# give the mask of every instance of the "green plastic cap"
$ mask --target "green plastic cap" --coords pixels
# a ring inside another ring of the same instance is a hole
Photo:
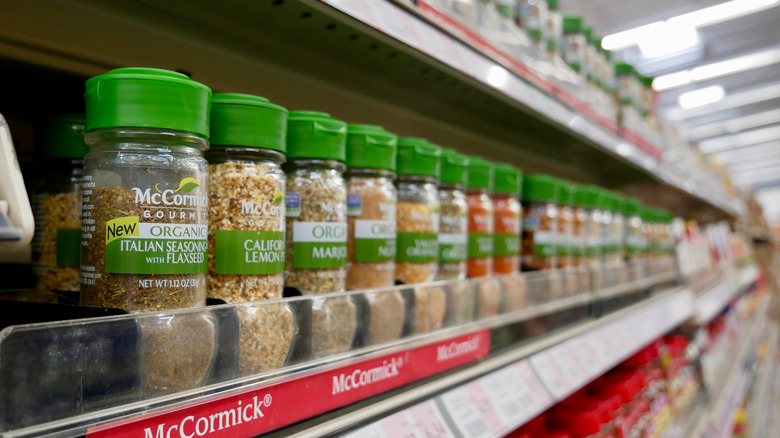
[[[179,73],[167,70],[148,68],[119,68],[87,80],[84,97],[86,105],[86,132],[103,128],[126,127],[161,129],[188,132],[209,139],[209,120],[211,93],[210,88]]]
[[[441,149],[424,139],[420,138],[407,137],[398,139],[397,170],[398,175],[428,176],[436,178],[440,178],[440,165]]]
[[[567,181],[562,180],[558,180],[559,188],[559,198],[558,202],[563,205],[572,205],[574,200],[575,186]]]
[[[601,208],[602,190],[598,187],[590,185],[584,185],[579,187],[579,188],[575,195],[575,204],[579,207],[583,207],[592,209]]]
[[[593,29],[589,26],[584,26],[583,25],[582,32],[585,37],[587,42],[592,42],[593,34]]]
[[[351,124],[347,126],[346,149],[346,165],[350,168],[380,169],[395,172],[396,166],[396,158],[398,137],[379,126],[371,125]]]
[[[616,62],[614,66],[615,66],[615,75],[618,76],[631,75],[634,71],[634,67],[630,64],[623,62]]]
[[[639,213],[641,204],[638,198],[632,197],[623,197],[622,210],[625,215],[635,215]]]
[[[558,9],[559,7],[559,0],[547,0],[547,5],[549,9],[554,10]]]
[[[441,183],[447,183],[460,184],[465,185],[467,182],[467,168],[468,160],[466,156],[451,149],[441,148]]]
[[[548,175],[541,174],[527,175],[523,178],[522,191],[522,199],[529,202],[544,201],[557,202],[558,198],[558,185],[553,178]]]
[[[88,150],[88,148],[84,142],[85,122],[85,116],[82,114],[67,114],[44,120],[36,125],[35,134],[35,153],[41,157],[52,158],[66,158],[79,159],[84,157]]]
[[[652,208],[646,207],[642,207],[640,210],[640,215],[643,221],[646,222],[656,222],[656,210]]]
[[[310,111],[291,111],[288,116],[287,131],[287,158],[327,159],[345,162],[347,123],[333,118],[327,113]]]
[[[219,93],[212,96],[210,132],[211,136],[210,143],[218,145],[243,146],[274,150],[285,154],[286,149],[287,109],[272,103],[267,99],[253,95],[233,93]]]
[[[493,164],[479,157],[469,157],[468,160],[467,184],[468,188],[492,190],[494,181]]]
[[[610,210],[617,213],[622,213],[623,196],[617,193],[612,193],[610,197]]]
[[[562,20],[563,30],[564,33],[577,33],[582,32],[583,24],[583,18],[579,16],[571,15],[564,15]]]
[[[513,166],[506,164],[497,164],[493,166],[494,170],[494,185],[493,192],[496,193],[518,195],[520,194],[521,188],[522,174],[520,170]]]
[[[639,79],[642,84],[646,87],[648,88],[652,88],[653,80],[654,82],[654,77],[640,74],[638,74]]]
[[[603,210],[607,210],[612,211],[612,204],[613,192],[602,188],[600,188],[601,194],[599,207]]]

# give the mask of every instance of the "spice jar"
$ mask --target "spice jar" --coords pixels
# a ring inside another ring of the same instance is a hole
[[[574,266],[572,261],[573,249],[574,216],[573,201],[573,185],[565,181],[559,181],[559,193],[558,206],[559,210],[558,223],[558,234],[557,247],[558,265],[563,268]]]
[[[587,42],[583,33],[582,34],[583,22],[582,17],[570,15],[564,15],[563,20],[563,35],[561,49],[565,63],[576,72],[581,72],[583,68],[585,60],[585,52]]]
[[[492,197],[494,212],[494,247],[493,272],[497,274],[510,274],[520,271],[520,237],[522,208],[520,204],[520,197],[522,173],[512,165],[500,164],[494,166],[494,189]]]
[[[439,250],[439,280],[465,280],[468,237],[468,224],[467,220],[468,208],[465,190],[467,180],[466,157],[450,149],[441,149],[441,182],[439,188],[440,212],[440,227],[438,236]]]
[[[591,210],[587,206],[585,199],[586,191],[583,186],[577,185],[572,185],[573,189],[572,193],[573,217],[571,244],[571,260],[572,266],[579,267],[584,266],[585,253],[586,247],[586,240],[585,229],[590,217]]]
[[[393,286],[395,278],[396,232],[396,211],[397,193],[394,185],[396,162],[397,137],[377,126],[365,125],[349,125],[347,130],[346,157],[348,170],[346,176],[347,184],[348,252],[346,289],[366,289]]]
[[[558,186],[552,178],[546,175],[537,174],[524,177],[522,189],[522,270],[531,270],[551,269],[556,267],[556,251],[558,208]]]
[[[547,5],[548,11],[544,26],[544,36],[546,48],[549,53],[554,54],[559,52],[561,46],[562,32],[562,17],[559,8],[559,0],[547,0]]]
[[[119,308],[132,312],[200,306],[205,305],[208,237],[208,165],[202,155],[208,146],[211,89],[178,73],[164,70],[143,68],[120,68],[86,81],[86,142],[90,149],[84,159],[81,280],[82,304]]]
[[[617,92],[619,103],[623,106],[627,106],[632,105],[634,69],[632,65],[624,62],[616,62],[614,68],[615,76],[617,83]]]
[[[293,111],[289,114],[287,128],[287,163],[283,166],[287,176],[286,205],[286,232],[287,240],[285,272],[285,285],[299,289],[303,294],[316,294],[343,291],[345,287],[347,248],[346,186],[343,176],[347,125],[325,113],[308,111]]]
[[[584,265],[590,267],[596,267],[600,265],[600,259],[602,252],[602,218],[602,192],[600,188],[593,186],[583,186],[579,189],[582,194],[582,204],[585,211],[585,215],[583,231],[585,239]]]
[[[664,257],[669,257],[674,253],[675,247],[672,235],[671,223],[673,216],[668,210],[657,210],[657,223],[658,249],[659,254]]]
[[[600,206],[601,211],[600,234],[600,251],[602,263],[609,263],[611,256],[611,241],[612,223],[611,194],[608,190],[601,189]]]
[[[626,197],[623,199],[622,210],[624,218],[622,243],[624,255],[627,262],[634,262],[641,259],[643,246],[642,219],[640,215],[640,203],[638,199],[633,197]]]
[[[81,184],[83,176],[83,158],[88,149],[84,141],[84,115],[72,114],[49,119],[35,129],[35,151],[38,173],[33,198],[34,218],[36,228],[32,245],[35,275],[37,279],[37,288],[62,291],[79,291],[79,272],[81,241]]]
[[[397,167],[398,177],[397,234],[396,279],[408,284],[432,281],[437,278],[438,264],[439,202],[438,188],[440,172],[440,149],[426,140],[418,138],[400,138],[398,142]]]
[[[624,259],[624,255],[621,242],[621,239],[624,226],[624,218],[622,210],[623,197],[616,193],[612,193],[609,200],[610,202],[610,209],[612,213],[612,220],[609,232],[609,244],[608,263],[613,264],[620,264]]]
[[[287,110],[260,97],[242,94],[214,94],[212,98],[211,121],[211,147],[206,156],[209,162],[209,227],[208,296],[232,303],[247,302],[281,298],[284,281],[283,277],[285,257],[285,208],[284,204],[285,176],[280,165],[284,162]]]
[[[529,36],[535,41],[542,41],[544,32],[544,27],[547,17],[547,3],[542,0],[518,0],[517,9],[517,24],[523,29],[527,31]]]
[[[493,183],[493,168],[492,164],[478,157],[470,157],[468,161],[467,184],[468,224],[468,252],[467,275],[472,278],[486,276],[492,274],[493,240],[493,231],[494,227],[493,206],[490,194]]]
[[[649,261],[656,259],[657,255],[657,250],[659,245],[658,234],[658,230],[656,224],[657,219],[655,210],[650,208],[645,207],[640,211],[642,222],[642,226],[644,238],[645,246],[644,250],[645,258]]]

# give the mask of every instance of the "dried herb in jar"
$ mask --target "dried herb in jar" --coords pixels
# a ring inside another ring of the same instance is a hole
[[[438,236],[439,250],[439,280],[461,280],[466,278],[466,264],[468,245],[468,205],[465,190],[467,179],[467,158],[451,149],[442,149],[441,168],[441,179],[439,189],[440,211],[440,227]]]

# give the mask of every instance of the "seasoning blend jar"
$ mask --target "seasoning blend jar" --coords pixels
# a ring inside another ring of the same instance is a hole
[[[556,254],[557,250],[556,246],[558,225],[558,186],[552,178],[546,175],[537,174],[527,176],[523,179],[522,198],[522,270],[529,270],[554,269],[557,263]]]
[[[561,50],[565,63],[577,73],[582,72],[585,61],[585,54],[587,41],[582,31],[583,25],[583,21],[582,17],[570,15],[564,15],[563,20],[563,37],[561,46]]]
[[[639,213],[641,204],[637,198],[631,197],[624,197],[622,205],[622,211],[625,218],[624,221],[622,242],[623,250],[626,262],[634,264],[641,259],[643,246],[642,219]]]
[[[616,193],[612,193],[610,197],[610,209],[612,213],[612,222],[610,228],[609,237],[610,235],[608,263],[618,265],[623,263],[625,257],[623,251],[623,247],[621,243],[621,239],[625,222],[622,209],[623,197]]]
[[[657,255],[658,241],[658,236],[656,224],[656,217],[655,210],[647,207],[645,207],[640,211],[645,245],[644,250],[644,254],[646,261],[651,262],[655,261]]]
[[[81,279],[82,304],[119,308],[132,312],[201,306],[205,304],[208,236],[208,165],[202,154],[208,147],[211,89],[181,74],[165,70],[142,68],[119,68],[86,81],[86,142],[90,149],[84,159],[84,180]]]
[[[555,54],[560,51],[562,35],[562,17],[559,8],[559,0],[547,0],[548,11],[544,27],[544,35],[546,48],[549,54]]]
[[[394,184],[396,164],[397,137],[378,126],[364,125],[349,125],[347,130],[346,157],[348,170],[346,175],[347,183],[348,249],[347,276],[346,283],[347,289],[368,289],[393,286],[395,278],[396,234],[396,210],[397,194]]]
[[[260,97],[242,94],[214,94],[212,98],[211,121],[211,147],[206,156],[209,162],[209,223],[208,296],[231,302],[248,302],[281,298],[284,281],[283,277],[285,257],[285,214],[284,198],[286,179],[280,165],[285,161],[287,110]]]
[[[522,174],[518,169],[510,165],[500,164],[494,166],[495,180],[492,198],[494,209],[494,247],[493,272],[497,274],[510,274],[520,271],[520,239],[522,208],[520,204],[521,182]]]
[[[83,158],[88,149],[84,141],[84,115],[74,114],[57,117],[44,121],[35,131],[35,152],[39,171],[34,191],[33,203],[36,229],[33,241],[34,272],[37,279],[37,288],[61,291],[79,291],[79,272],[81,244],[81,185],[83,177]]]
[[[289,114],[287,128],[287,162],[284,167],[287,177],[286,204],[286,225],[287,247],[285,270],[285,286],[298,288],[303,294],[319,294],[345,290],[347,251],[347,226],[346,185],[343,179],[347,125],[325,113],[309,111],[293,111]]]
[[[478,157],[470,157],[468,161],[467,195],[468,209],[468,253],[467,274],[470,278],[489,276],[492,272],[494,219],[493,214],[493,205],[490,194],[493,183],[493,168],[492,164]]]
[[[601,262],[607,266],[612,259],[611,254],[612,221],[612,194],[608,191],[601,188],[600,206],[601,210],[600,239],[600,244]]]
[[[602,251],[602,192],[600,188],[593,186],[584,186],[580,188],[583,197],[582,201],[586,215],[584,225],[585,244],[584,261],[585,266],[592,268],[596,268],[600,267],[600,259]]]
[[[562,268],[568,268],[574,266],[572,256],[573,252],[574,210],[572,207],[573,201],[573,185],[565,181],[559,181],[559,193],[558,206],[559,210],[558,223],[558,234],[557,247],[558,265]]]
[[[468,238],[468,206],[466,198],[465,187],[467,180],[467,158],[451,149],[441,149],[441,182],[439,188],[440,212],[440,227],[438,236],[439,250],[439,280],[461,280],[466,278],[466,265]]]
[[[398,176],[397,234],[396,279],[408,284],[432,281],[437,278],[438,268],[439,197],[438,189],[440,172],[440,148],[420,138],[399,138],[398,143],[397,168]]]

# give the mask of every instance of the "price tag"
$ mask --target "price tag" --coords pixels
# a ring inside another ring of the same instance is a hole
[[[378,422],[376,422],[352,432],[344,436],[343,438],[391,438],[385,432],[383,426]]]
[[[521,376],[521,381],[527,389],[533,399],[540,408],[539,412],[534,412],[533,415],[537,414],[553,404],[553,399],[549,392],[545,388],[543,384],[537,376],[528,360],[524,360],[516,363],[515,365]]]
[[[535,401],[528,390],[522,382],[522,377],[518,369],[512,366],[509,366],[489,374],[479,379],[478,381],[505,424],[514,425],[520,423],[524,417],[526,411],[533,408]]]
[[[420,438],[446,438],[455,436],[446,424],[439,409],[431,399],[427,401],[419,404],[407,410],[413,421]]]
[[[473,404],[477,409],[483,421],[487,426],[490,431],[492,436],[501,436],[506,430],[507,424],[498,412],[498,405],[487,395],[479,381],[473,381],[465,386],[466,390],[470,396]]]
[[[553,347],[549,350],[550,355],[555,364],[565,377],[569,384],[566,392],[570,392],[580,385],[584,384],[587,379],[587,377],[580,365],[565,344],[560,344]]]
[[[606,332],[604,327],[603,327],[592,330],[586,334],[589,344],[593,349],[600,362],[607,367],[613,365],[615,361],[615,353],[609,340],[609,336]]]
[[[571,385],[552,360],[549,355],[549,351],[543,351],[531,357],[530,362],[534,370],[540,378],[543,384],[554,398],[559,399],[567,394],[568,390]]]
[[[459,387],[439,396],[442,402],[458,430],[466,438],[487,438],[492,436],[491,432],[485,424],[477,408],[472,401],[469,394],[464,387]]]
[[[388,437],[411,438],[416,438],[419,436],[416,432],[413,422],[408,416],[406,411],[401,411],[381,420],[380,423],[382,425],[383,429]]]
[[[602,368],[600,364],[596,359],[584,336],[580,336],[567,342],[566,345],[572,353],[577,361],[585,371],[587,379],[598,376],[602,372]]]

